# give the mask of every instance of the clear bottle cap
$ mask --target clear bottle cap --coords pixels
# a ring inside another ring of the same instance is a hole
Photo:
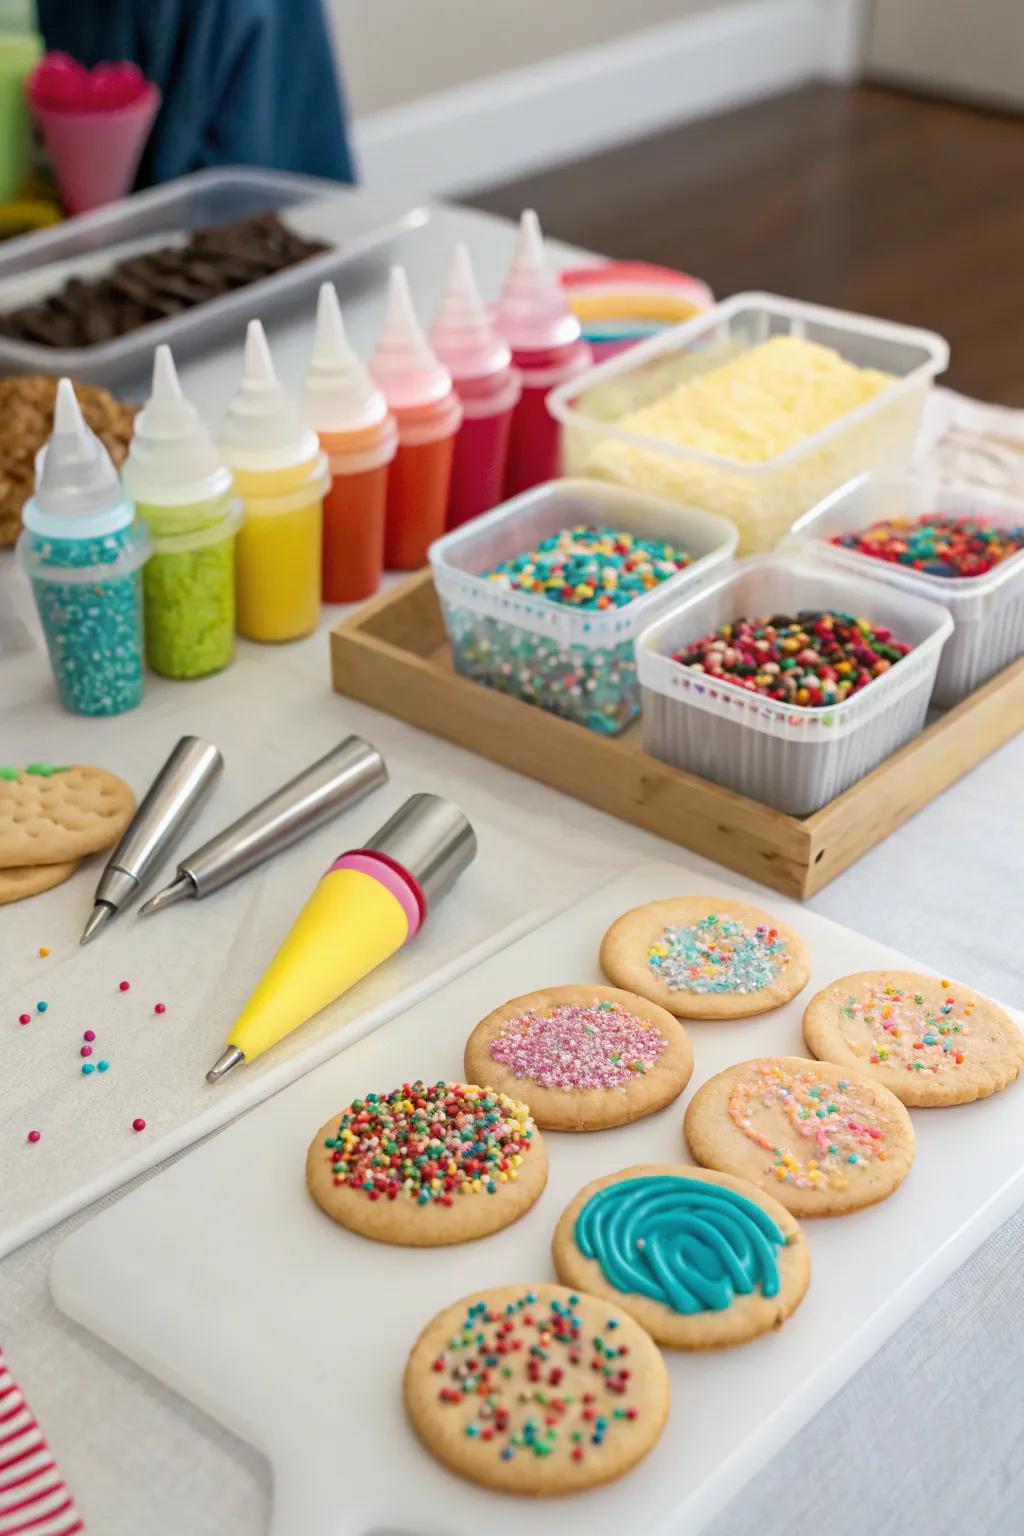
[[[507,340],[495,329],[477,284],[467,246],[460,242],[454,247],[440,305],[430,333],[430,340],[437,354],[449,369],[454,379],[477,378],[504,371],[511,366],[511,351]]]
[[[282,387],[276,375],[263,327],[258,320],[252,320],[247,329],[243,377],[223,419],[218,445],[223,460],[230,468],[245,471],[274,471],[298,466],[316,459],[319,453],[317,434],[302,422],[296,409]]]
[[[452,391],[452,375],[435,354],[415,314],[405,270],[395,265],[391,270],[387,307],[375,351],[369,365],[371,375],[383,391],[388,405],[392,410],[407,410],[425,407],[445,399]]]
[[[345,331],[337,293],[333,284],[326,282],[320,286],[314,344],[303,393],[302,412],[306,424],[318,433],[332,434],[367,430],[383,422],[388,414],[387,402],[349,342]]]
[[[572,344],[581,337],[580,323],[572,311],[558,275],[547,266],[539,220],[532,208],[522,212],[519,237],[512,262],[508,270],[495,313],[495,325],[514,349],[525,351],[538,351]]]
[[[183,395],[169,346],[156,347],[150,398],[136,419],[129,455],[122,471],[125,489],[137,503],[159,506],[183,506],[212,501],[231,492],[231,472],[221,464],[214,441],[195,408]]]
[[[52,538],[92,538],[106,536],[133,523],[135,508],[125,494],[116,469],[105,447],[84,421],[71,381],[66,377],[58,381],[52,435],[36,460],[36,491],[22,508],[23,525],[33,533]]]

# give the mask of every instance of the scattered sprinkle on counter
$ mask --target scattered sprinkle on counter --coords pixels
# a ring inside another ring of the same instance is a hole
[[[833,545],[926,574],[949,579],[977,577],[1024,549],[1024,523],[1014,527],[1001,527],[971,515],[924,514],[917,519],[898,518],[879,521],[860,531],[834,535],[830,541]]]
[[[838,704],[883,674],[911,650],[911,646],[894,638],[890,630],[851,616],[824,611],[802,611],[795,616],[783,615],[757,619],[739,618],[700,638],[686,649],[673,653],[673,661],[784,704],[810,708]]]
[[[689,565],[693,557],[663,541],[643,539],[627,532],[582,524],[548,535],[535,548],[501,562],[484,573],[486,579],[499,586],[537,596],[565,607],[589,611],[624,607]]]
[[[130,983],[126,980],[122,980],[119,984],[119,991],[123,992],[127,992],[130,988]]]
[[[41,946],[38,950],[38,956],[44,958],[49,956],[51,952],[50,948],[46,946]]]
[[[132,1128],[135,1133],[140,1133],[146,1129],[146,1120],[140,1117],[136,1117],[132,1123]]]
[[[155,1003],[154,1012],[160,1016],[166,1012],[166,1005],[161,1002]]]
[[[27,1141],[32,1144],[38,1143],[41,1139],[41,1131],[34,1129],[28,1132],[27,1137]]]
[[[81,1069],[82,1075],[87,1076],[92,1075],[94,1071],[94,1066],[92,1062],[87,1061],[82,1064]]]
[[[83,1039],[90,1044],[95,1041],[96,1037],[95,1031],[88,1029],[83,1033]]]
[[[48,1008],[48,1002],[44,1001],[38,1001],[36,1005],[38,1013],[45,1013]]]
[[[24,1012],[19,1015],[19,1023],[22,1025],[26,1025],[31,1022],[31,1015]]]

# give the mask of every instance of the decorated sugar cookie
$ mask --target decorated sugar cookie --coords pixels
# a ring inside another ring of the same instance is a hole
[[[679,1095],[692,1073],[692,1049],[683,1028],[672,1015],[644,998],[613,988],[595,985],[554,987],[518,997],[496,1009],[476,1026],[466,1046],[465,1067],[467,1077],[526,1100],[537,1124],[550,1130],[587,1131],[627,1123],[659,1110]]]
[[[799,1304],[809,1283],[810,1264],[805,1241],[796,1220],[777,1200],[739,1178],[685,1165],[634,1166],[588,1183],[563,1213],[553,1239],[553,1259],[561,1280],[624,1308],[660,1345],[697,1350],[737,1345],[780,1326]]]
[[[579,1491],[617,1479],[643,1458],[658,1440],[669,1412],[669,1380],[664,1361],[651,1339],[627,1314],[605,1300],[550,1284],[504,1286],[473,1293],[439,1313],[426,1327],[411,1352],[403,1379],[405,1404],[411,1423],[425,1447],[451,1470],[481,1485],[511,1493],[550,1496]]]
[[[963,985],[927,975],[909,972],[860,972],[837,980],[811,998],[804,1015],[804,1037],[814,1055],[852,1067],[861,1075],[882,1084],[910,1107],[953,1106],[986,1097],[1014,1082],[1024,1066],[1024,1038],[1012,1019],[996,1004]]]
[[[841,1215],[876,1203],[891,1194],[911,1170],[915,1152],[914,1130],[906,1109],[885,1087],[834,1063],[794,1057],[775,1057],[742,1062],[714,1076],[696,1092],[685,1114],[685,1136],[692,1155],[703,1165],[741,1177],[767,1191],[800,1217]]]
[[[705,1019],[734,1018],[757,1014],[776,1008],[797,994],[810,978],[810,963],[802,940],[791,930],[758,908],[717,897],[683,897],[653,902],[624,914],[609,928],[601,944],[600,965],[612,982],[646,997],[679,1017]]]
[[[385,1094],[369,1093],[330,1119],[315,1136],[306,1159],[307,1184],[316,1203],[337,1223],[378,1241],[415,1246],[449,1245],[488,1235],[510,1224],[533,1205],[547,1182],[547,1158],[543,1143],[526,1106],[498,1092],[468,1084],[439,1082],[428,1086],[418,1081]]]

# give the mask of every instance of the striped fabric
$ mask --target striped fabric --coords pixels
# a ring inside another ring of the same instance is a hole
[[[40,1428],[6,1366],[0,1350],[0,1536],[73,1536],[85,1529]]]

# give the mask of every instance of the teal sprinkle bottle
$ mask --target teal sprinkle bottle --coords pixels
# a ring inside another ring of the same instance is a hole
[[[90,716],[116,715],[139,705],[143,690],[143,619],[141,570],[148,553],[148,536],[136,519],[134,506],[125,497],[115,468],[102,444],[84,422],[70,380],[64,378],[58,386],[52,435],[43,452],[36,490],[23,509],[24,529],[18,543],[19,560],[30,578],[61,702],[70,712]]]

